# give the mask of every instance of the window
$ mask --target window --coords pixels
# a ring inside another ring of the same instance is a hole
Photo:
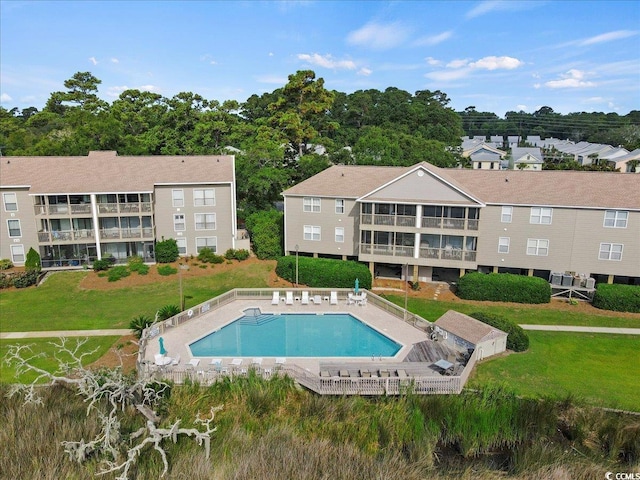
[[[622,258],[623,244],[608,243],[600,243],[599,258],[601,260],[607,260],[620,261]]]
[[[193,189],[194,201],[194,206],[215,206],[215,189]]]
[[[186,231],[185,218],[184,214],[175,214],[173,215],[174,221],[174,231]]]
[[[216,213],[208,213],[206,214],[195,214],[195,230],[216,230]]]
[[[320,198],[314,197],[304,197],[303,200],[303,211],[306,212],[311,212],[318,213],[321,211],[320,208]]]
[[[16,211],[18,210],[17,203],[17,197],[15,193],[4,193],[3,196],[4,203],[4,207],[5,211]]]
[[[548,255],[549,245],[549,240],[543,239],[527,239],[527,255],[546,256]]]
[[[25,262],[25,258],[24,247],[23,245],[11,245],[11,252],[12,262],[15,263],[23,263]]]
[[[196,237],[196,247],[198,254],[204,248],[209,248],[212,252],[216,253],[217,249],[217,237]]]
[[[502,209],[501,218],[501,222],[504,223],[512,223],[513,207],[511,206],[503,206]]]
[[[14,219],[16,220],[8,220],[8,225],[9,237],[21,237],[21,235],[20,220]]]
[[[345,203],[344,199],[336,199],[335,202],[335,213],[338,214],[344,214],[345,208]]]
[[[182,237],[176,239],[179,255],[185,255],[187,252],[187,242],[186,238]]]
[[[552,218],[552,208],[544,207],[531,207],[530,224],[539,224],[550,225]]]
[[[305,225],[304,228],[304,240],[320,241],[321,237],[321,230],[320,226],[315,226]]]
[[[509,253],[510,241],[510,237],[500,237],[499,239],[498,248],[498,252],[501,253]]]
[[[628,211],[607,210],[605,212],[604,223],[604,227],[613,228],[627,228],[628,215]]]
[[[184,191],[181,189],[176,189],[172,190],[172,199],[173,207],[183,207],[184,205]]]
[[[335,227],[335,242],[340,242],[340,243],[344,242],[344,227]]]

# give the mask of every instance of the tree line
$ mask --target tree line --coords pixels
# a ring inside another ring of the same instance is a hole
[[[49,156],[54,155],[84,155],[93,150],[113,150],[122,155],[190,155],[235,154],[239,208],[247,213],[266,209],[279,199],[282,191],[334,164],[381,165],[407,166],[426,160],[440,167],[453,167],[462,163],[456,148],[464,135],[544,135],[637,147],[640,142],[640,112],[634,111],[624,116],[613,114],[583,114],[560,115],[545,106],[535,113],[509,112],[504,120],[492,113],[478,112],[472,106],[459,113],[449,107],[450,99],[441,91],[420,90],[413,94],[396,88],[360,90],[350,94],[325,89],[324,80],[308,69],[289,75],[286,86],[260,96],[253,94],[245,102],[209,100],[196,93],[181,92],[170,98],[152,92],[128,89],[110,104],[97,96],[101,81],[89,72],[78,72],[64,82],[65,91],[53,92],[40,112],[36,107],[8,110],[0,106],[0,146],[3,155]],[[629,142],[618,141],[618,137],[631,137]]]

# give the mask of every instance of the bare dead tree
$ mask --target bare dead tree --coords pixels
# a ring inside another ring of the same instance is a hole
[[[202,419],[198,413],[192,428],[180,428],[180,418],[167,429],[156,426],[162,420],[152,409],[160,403],[169,387],[168,383],[157,381],[150,382],[134,375],[125,374],[121,367],[110,369],[91,369],[83,366],[84,360],[97,350],[82,351],[87,339],[77,339],[74,343],[65,338],[50,342],[55,349],[54,356],[58,366],[54,374],[33,364],[35,360],[44,356],[43,352],[35,353],[32,345],[10,345],[3,362],[14,367],[18,378],[29,371],[37,376],[30,384],[13,384],[7,395],[24,394],[24,404],[43,404],[37,390],[44,382],[50,385],[63,384],[75,389],[77,394],[83,397],[87,405],[86,416],[95,411],[100,421],[101,430],[92,440],[63,441],[62,445],[71,460],[81,463],[93,457],[102,460],[102,467],[97,475],[120,471],[119,480],[126,480],[142,451],[151,446],[161,457],[164,467],[161,477],[168,471],[169,465],[163,443],[169,439],[176,443],[179,435],[192,437],[200,446],[204,445],[208,459],[210,451],[210,435],[217,430],[213,425],[215,414],[222,406],[212,408],[208,417]],[[145,427],[129,435],[122,430],[121,415],[134,408],[148,419]]]

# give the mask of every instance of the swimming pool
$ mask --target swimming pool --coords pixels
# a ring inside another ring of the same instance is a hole
[[[305,313],[261,314],[257,312],[247,312],[244,316],[192,343],[189,346],[194,357],[223,357],[227,356],[246,357],[350,357],[393,356],[401,349],[401,345],[377,331],[350,314],[323,314]]]

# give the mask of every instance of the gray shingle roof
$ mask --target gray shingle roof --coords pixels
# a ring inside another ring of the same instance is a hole
[[[4,187],[11,186],[30,186],[31,192],[44,194],[65,193],[136,192],[150,192],[157,184],[226,183],[232,182],[234,178],[234,156],[119,156],[114,152],[92,152],[87,156],[2,157],[0,161],[0,185]]]
[[[438,319],[436,320],[435,325],[475,345],[487,340],[508,335],[500,330],[464,314],[451,310],[449,310]]]

